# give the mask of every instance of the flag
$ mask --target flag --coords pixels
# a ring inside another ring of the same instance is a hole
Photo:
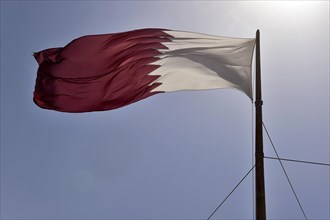
[[[81,36],[63,47],[47,49],[34,53],[34,57],[39,64],[33,100],[39,107],[64,112],[84,112],[108,110],[115,109],[127,105],[156,94],[184,90],[199,90],[223,88],[234,88],[243,92],[252,99],[252,83],[251,68],[255,39],[222,37],[197,33],[162,29],[142,29],[119,33]]]

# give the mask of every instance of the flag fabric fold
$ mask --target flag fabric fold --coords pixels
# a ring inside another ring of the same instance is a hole
[[[252,99],[252,85],[251,66],[255,39],[221,37],[197,33],[162,29],[143,29],[113,34],[90,35],[77,38],[62,48],[50,48],[33,54],[39,65],[33,100],[39,107],[64,112],[84,112],[109,110],[121,107],[160,93],[184,90],[199,90],[223,88],[234,88],[243,92]]]

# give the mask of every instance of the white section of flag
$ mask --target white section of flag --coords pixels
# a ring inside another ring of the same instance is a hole
[[[168,49],[159,50],[162,54],[157,57],[162,58],[152,63],[161,66],[148,75],[159,75],[160,77],[152,83],[161,83],[161,85],[155,88],[153,92],[161,91],[168,92],[183,90],[200,90],[222,88],[234,88],[242,91],[252,99],[252,78],[251,69],[254,45],[255,45],[255,39],[243,38],[235,38],[221,37],[197,33],[178,31],[164,31],[173,37],[172,42],[162,42]]]

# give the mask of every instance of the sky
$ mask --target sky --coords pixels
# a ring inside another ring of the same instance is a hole
[[[61,47],[80,36],[94,34],[112,33],[150,27],[197,32],[221,36],[254,38],[256,29],[260,29],[261,41],[261,66],[263,101],[263,119],[281,158],[330,163],[329,136],[329,1],[282,1],[276,2],[262,1],[96,1],[1,1],[1,194],[0,218],[6,219],[206,219],[248,171],[253,165],[253,105],[246,95],[236,90],[222,89],[203,91],[188,91],[159,94],[125,107],[110,111],[86,113],[64,113],[41,109],[33,103],[32,98],[38,65],[32,56],[33,52],[53,47]],[[288,162],[283,163],[308,219],[330,219],[330,167]],[[305,219],[302,214],[278,161],[265,159],[266,206],[268,219]],[[211,219],[253,219],[253,175],[250,174]],[[270,142],[264,133],[264,146],[265,156],[276,156]]]

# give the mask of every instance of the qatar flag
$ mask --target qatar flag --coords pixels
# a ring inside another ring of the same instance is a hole
[[[109,110],[121,107],[151,96],[160,93],[184,90],[200,90],[224,88],[234,88],[243,92],[252,99],[252,83],[251,68],[255,39],[249,38],[238,38],[222,37],[197,33],[162,29],[143,29],[119,33],[82,36],[63,47],[46,49],[33,54],[39,65],[34,94],[34,102],[42,108],[65,112],[85,112]]]

